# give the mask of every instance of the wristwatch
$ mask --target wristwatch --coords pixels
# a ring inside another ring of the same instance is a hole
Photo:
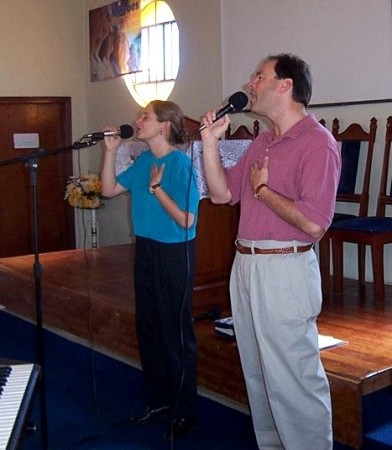
[[[149,192],[152,194],[154,194],[156,189],[162,186],[161,185],[160,183],[159,183],[157,183],[149,187]]]
[[[254,197],[258,199],[260,194],[261,189],[265,187],[267,187],[269,186],[265,183],[263,183],[258,186],[257,187],[254,191]]]

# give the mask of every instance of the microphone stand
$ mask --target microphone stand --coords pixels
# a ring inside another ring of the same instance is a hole
[[[16,158],[3,161],[0,162],[0,166],[18,163],[26,161],[26,165],[30,172],[30,184],[32,188],[33,216],[33,239],[34,255],[33,274],[35,282],[36,329],[36,337],[37,359],[41,369],[40,409],[41,427],[41,448],[44,450],[49,450],[48,441],[46,390],[45,365],[44,338],[43,333],[42,306],[42,290],[41,286],[42,272],[42,268],[39,258],[39,232],[38,209],[38,177],[39,159],[54,154],[92,146],[97,144],[98,140],[92,140],[85,142],[80,141],[75,142],[70,146],[46,152],[42,149],[38,149],[33,153]]]

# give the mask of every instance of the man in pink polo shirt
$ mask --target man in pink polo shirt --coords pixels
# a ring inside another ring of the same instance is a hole
[[[241,214],[236,244],[237,250],[232,270],[230,286],[233,319],[257,442],[260,449],[313,450],[331,450],[333,445],[330,391],[328,381],[320,359],[316,319],[321,310],[322,299],[320,273],[313,245],[320,240],[332,221],[341,165],[339,147],[330,133],[306,110],[312,94],[312,81],[309,67],[302,59],[290,54],[271,55],[261,63],[254,78],[248,85],[252,112],[268,118],[274,124],[271,129],[260,134],[250,146],[245,155],[230,169],[224,169],[221,164],[218,149],[218,139],[223,136],[230,122],[228,115],[216,121],[216,109],[208,112],[203,119],[204,128],[202,134],[205,175],[213,203],[241,203]]]

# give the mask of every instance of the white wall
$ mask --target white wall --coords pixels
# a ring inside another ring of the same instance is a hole
[[[360,101],[367,100],[392,99],[392,11],[391,0],[328,0],[280,0],[246,0],[246,9],[243,2],[235,0],[221,0],[222,26],[222,72],[223,94],[227,96],[240,89],[244,89],[261,60],[268,55],[283,52],[297,53],[311,65],[314,83],[312,104]],[[252,115],[242,113],[231,117],[234,125],[242,122],[249,123],[255,119]],[[383,112],[383,105],[373,105],[372,114],[382,120],[387,118],[379,115]],[[335,116],[350,114],[355,110],[344,108],[335,108]],[[357,116],[351,116],[352,121],[358,121]],[[365,117],[363,125],[367,124],[369,118]]]
[[[0,30],[0,96],[70,96],[72,100],[73,133],[75,137],[80,135],[86,128],[86,90],[85,75],[86,67],[85,56],[82,50],[86,39],[86,33],[84,16],[85,12],[80,0],[17,0],[1,0],[0,6],[1,25]]]
[[[269,54],[288,52],[299,54],[311,65],[314,81],[313,103],[318,103],[387,98],[391,98],[392,66],[392,54],[391,50],[392,32],[391,0],[294,0],[247,0],[243,3],[236,0],[222,0],[222,39],[223,87],[226,94],[236,90],[247,81],[261,59]]]

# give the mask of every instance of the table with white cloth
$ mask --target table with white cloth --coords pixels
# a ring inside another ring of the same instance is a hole
[[[201,199],[208,198],[208,190],[204,174],[202,141],[193,141],[187,146],[182,148],[192,159],[197,180],[197,183]],[[117,154],[115,168],[117,175],[132,165],[138,156],[149,148],[145,142],[123,142],[119,148]],[[236,162],[245,152],[252,141],[250,140],[223,140],[219,142],[219,150],[223,167],[228,168],[234,166]]]

